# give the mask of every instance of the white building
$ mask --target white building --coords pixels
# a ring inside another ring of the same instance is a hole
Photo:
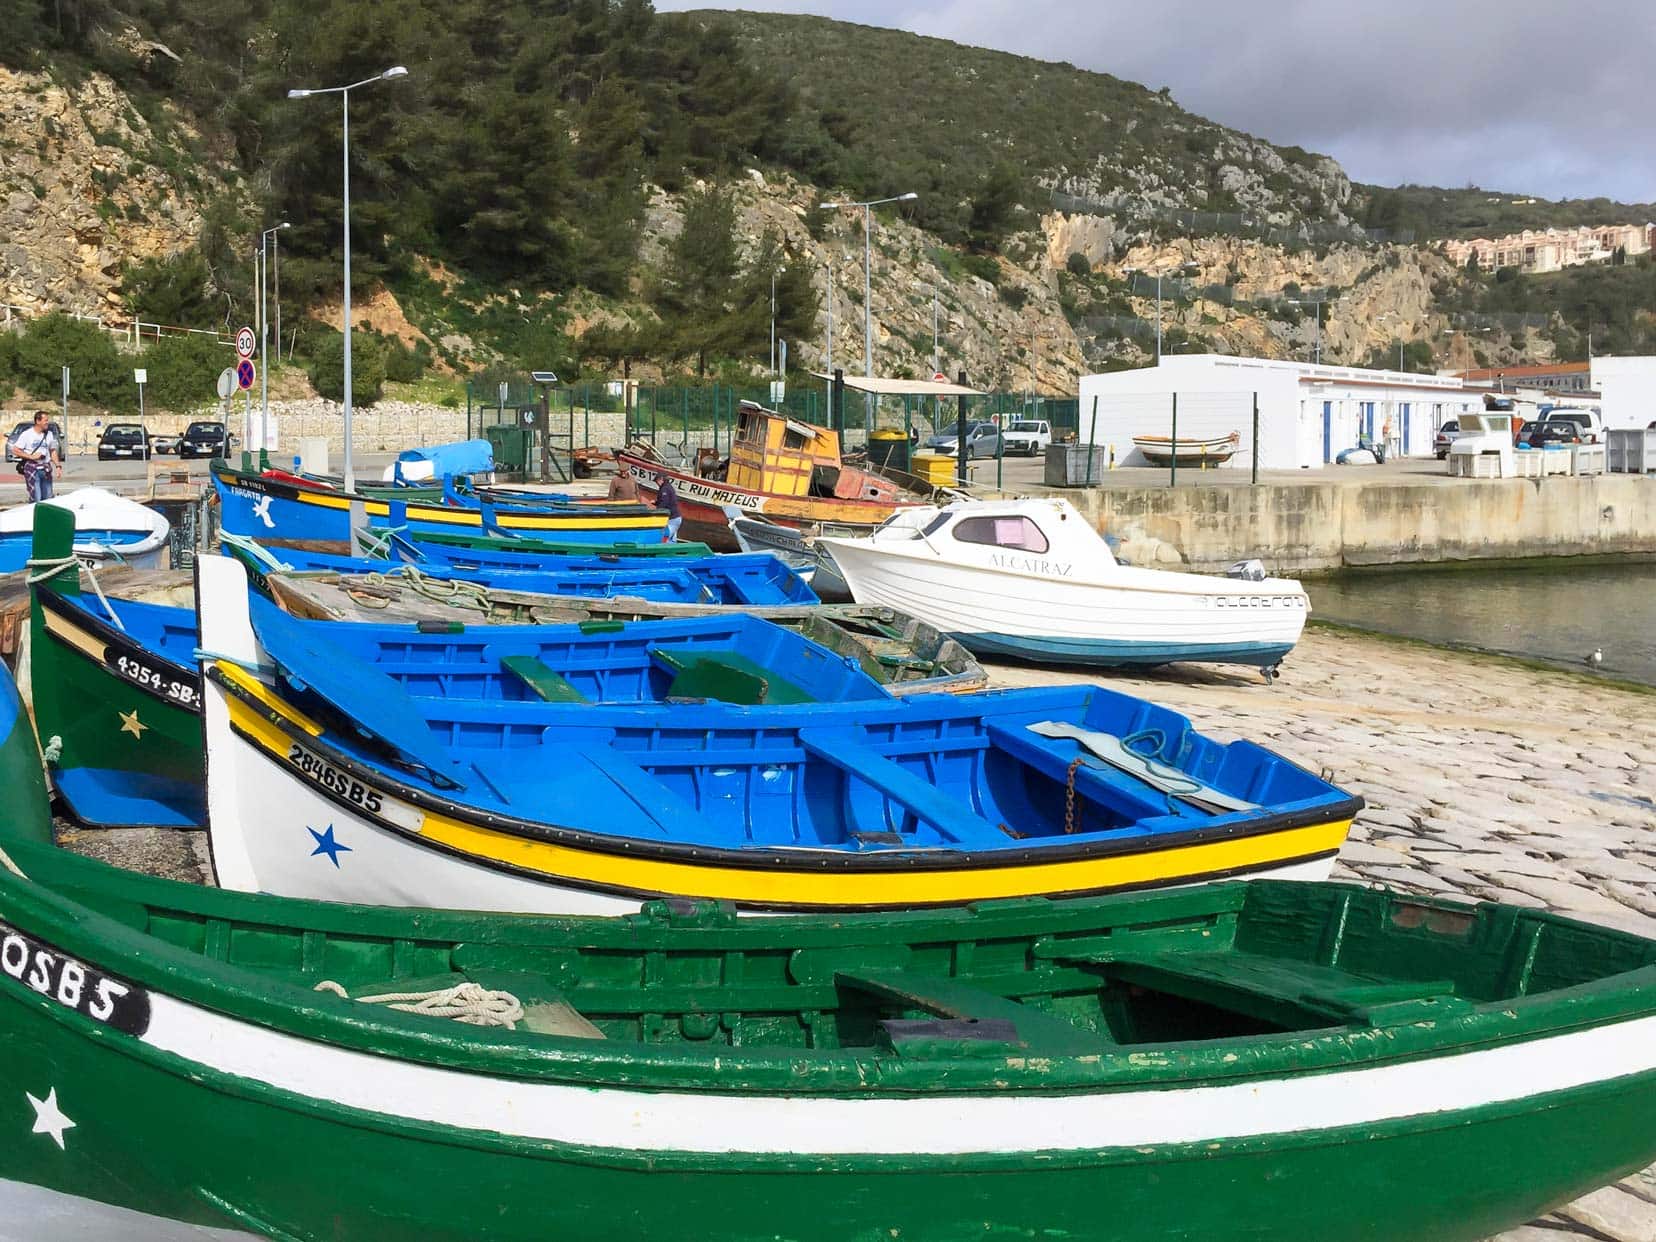
[[[1257,396],[1259,465],[1263,469],[1313,468],[1332,463],[1338,453],[1357,444],[1360,432],[1378,441],[1389,424],[1392,449],[1406,456],[1431,456],[1435,432],[1442,423],[1483,407],[1480,391],[1469,390],[1459,378],[1209,354],[1165,356],[1156,367],[1081,377],[1079,442],[1110,446],[1119,465],[1147,465],[1133,445],[1134,436],[1176,436],[1198,440],[1238,434],[1241,448],[1226,464],[1244,469],[1252,466],[1253,408]]]
[[[1606,429],[1643,428],[1656,420],[1656,356],[1626,356],[1622,357],[1594,357],[1590,361],[1592,385],[1601,394],[1598,402]]]

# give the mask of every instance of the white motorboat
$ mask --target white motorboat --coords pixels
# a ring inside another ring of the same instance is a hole
[[[883,529],[868,539],[820,537],[857,601],[901,609],[954,636],[979,655],[1006,656],[1048,663],[1143,666],[1190,660],[1260,666],[1268,678],[1299,639],[1309,612],[1309,599],[1297,581],[1266,577],[1255,561],[1238,566],[1234,577],[1140,568],[1119,563],[1094,528],[1064,499],[960,501],[941,509],[905,514],[905,526]]]
[[[164,515],[155,509],[98,487],[84,487],[43,502],[72,511],[76,519],[74,553],[81,561],[92,564],[117,563],[144,569],[165,567],[171,527]],[[24,569],[31,553],[35,504],[23,504],[0,513],[0,574]]]

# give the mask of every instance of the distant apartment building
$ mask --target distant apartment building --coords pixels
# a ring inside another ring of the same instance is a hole
[[[1510,388],[1520,386],[1564,394],[1594,391],[1589,362],[1559,362],[1559,363],[1477,368],[1470,370],[1448,372],[1470,384]]]
[[[1656,225],[1644,224],[1525,231],[1495,239],[1480,238],[1451,240],[1445,243],[1445,254],[1459,266],[1465,266],[1474,255],[1480,268],[1487,270],[1513,266],[1525,272],[1543,273],[1581,265],[1608,262],[1619,248],[1628,256],[1643,254],[1651,249],[1651,237]]]

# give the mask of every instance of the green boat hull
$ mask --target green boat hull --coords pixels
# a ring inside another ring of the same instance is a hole
[[[530,1147],[484,1134],[459,1143],[369,1113],[329,1109],[242,1081],[195,1081],[187,1065],[131,1055],[117,1041],[66,1028],[52,1000],[5,1006],[0,1023],[0,1072],[14,1089],[0,1108],[4,1177],[178,1221],[240,1228],[277,1238],[464,1242],[688,1237],[843,1242],[847,1239],[1088,1238],[1146,1242],[1316,1238],[1326,1242],[1482,1239],[1637,1167],[1625,1157],[1628,1135],[1648,1131],[1656,1084],[1651,1076],[1562,1099],[1539,1115],[1449,1115],[1430,1125],[1321,1134],[1308,1143],[1286,1134],[1254,1145],[1098,1153],[1084,1168],[1029,1157],[1014,1167],[962,1158],[861,1168],[822,1158],[761,1167],[733,1158],[665,1161],[616,1152]],[[60,1151],[49,1134],[30,1133],[37,1116],[25,1092],[40,1100],[55,1090],[57,1107],[73,1121]]]
[[[53,780],[71,813],[82,822],[99,826],[197,827],[205,823],[204,758],[199,671],[169,665],[135,642],[97,608],[84,610],[64,601],[81,597],[77,573],[72,567],[32,587],[30,630],[30,692],[37,728],[50,760]],[[37,511],[36,559],[67,556],[74,515],[44,506]]]

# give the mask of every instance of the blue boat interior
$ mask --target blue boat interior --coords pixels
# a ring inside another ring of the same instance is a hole
[[[436,556],[423,555],[418,549],[405,560],[430,576],[457,578],[493,589],[588,597],[631,595],[654,601],[699,604],[765,606],[819,603],[818,598],[801,576],[777,557],[766,554],[735,554],[627,564],[612,563],[593,557],[518,557],[515,568],[457,569]],[[394,573],[398,562],[285,548],[271,548],[235,535],[232,539],[269,568],[268,558],[294,572],[322,572],[343,574]],[[227,542],[224,554],[235,555]]]
[[[118,558],[120,548],[140,544],[153,535],[150,530],[118,529],[77,526],[74,536],[74,546],[77,551],[90,552],[100,548],[112,550]],[[17,531],[0,533],[0,574],[24,570],[33,553],[33,532],[31,528]]]
[[[1132,697],[1095,687],[1036,688],[963,696],[929,695],[900,699],[772,701],[760,706],[707,700],[663,710],[652,700],[605,705],[579,701],[555,680],[543,694],[530,683],[542,673],[531,664],[525,677],[481,635],[453,635],[434,647],[387,648],[362,666],[361,628],[299,623],[267,606],[255,610],[254,624],[295,706],[325,727],[327,740],[360,761],[473,810],[621,838],[743,849],[807,848],[841,851],[1016,850],[1236,826],[1269,814],[1345,806],[1346,794],[1302,769],[1248,742],[1220,744],[1195,732],[1186,717]],[[1119,740],[1177,770],[1195,787],[1216,789],[1249,805],[1230,810],[1160,788],[1131,771],[1100,759],[1073,737],[1047,737],[1031,728],[1057,721]],[[630,623],[614,635],[620,652],[636,671],[622,676],[630,686],[682,673],[656,657],[663,644],[648,631],[678,623]],[[577,667],[572,638],[563,649],[570,688],[599,671]],[[675,658],[708,649],[688,642],[669,651]],[[764,651],[743,644],[741,651],[763,668]]]
[[[176,665],[183,676],[194,678],[197,674],[195,653],[199,643],[199,628],[195,609],[156,603],[108,598],[107,603],[91,592],[57,597],[66,605],[105,625],[122,630],[135,645]]]

